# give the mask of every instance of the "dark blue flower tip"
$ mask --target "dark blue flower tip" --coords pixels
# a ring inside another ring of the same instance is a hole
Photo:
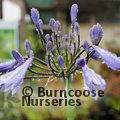
[[[89,44],[85,39],[82,46],[84,49],[85,50],[89,50],[90,45]]]
[[[50,41],[48,41],[46,46],[46,50],[49,51],[51,51],[53,46],[52,47],[52,42]]]
[[[76,68],[79,69],[85,66],[86,62],[85,57],[84,56],[80,57],[80,58],[76,60]]]
[[[58,31],[58,38],[62,38],[62,32],[60,31]]]
[[[75,35],[72,33],[69,34],[71,40],[74,40],[75,39]]]
[[[26,52],[29,52],[31,50],[31,46],[29,41],[27,39],[25,42],[25,48]]]
[[[78,10],[78,5],[77,4],[73,4],[71,8],[71,13],[70,11],[72,25],[74,25],[75,21],[76,23]]]
[[[91,57],[92,59],[97,60],[98,60],[98,55],[96,51]],[[89,53],[91,53],[94,49],[91,47],[89,49]]]
[[[63,56],[59,55],[58,58],[58,64],[61,69],[63,69],[64,65],[64,60]]]
[[[66,34],[63,38],[63,42],[66,42],[66,44],[69,40],[68,34],[67,36]]]
[[[31,10],[31,16],[33,21],[36,27],[37,23],[38,25],[39,17],[39,13],[37,9],[33,8]]]
[[[54,28],[54,24],[55,22],[54,18],[51,18],[49,22],[50,27],[53,31]]]
[[[91,28],[90,33],[90,38],[92,42],[93,45],[98,45],[100,42],[103,36],[103,31],[101,26],[98,22],[97,25],[95,25]]]
[[[43,30],[43,22],[40,18],[37,25],[37,29],[41,30],[42,32]]]
[[[118,57],[114,54],[112,54],[112,53],[97,46],[93,45],[94,50],[98,53],[98,55],[102,58],[103,62],[107,64],[107,66],[114,70],[120,70],[120,57]]]
[[[46,42],[50,41],[50,35],[48,34],[46,34],[45,37]]]
[[[54,26],[54,30],[58,32],[59,31],[61,26],[59,21],[55,21]]]
[[[11,50],[12,54],[12,55],[17,62],[22,62],[20,63],[24,62],[24,59],[19,52],[15,50]]]
[[[74,28],[78,35],[80,32],[80,27],[78,23],[79,22],[75,22],[74,24]]]

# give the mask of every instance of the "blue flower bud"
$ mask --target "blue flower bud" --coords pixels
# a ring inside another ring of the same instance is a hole
[[[54,41],[54,33],[52,33],[51,36],[53,43]]]
[[[50,41],[50,35],[48,34],[46,34],[45,38],[46,42]]]
[[[58,21],[57,20],[54,24],[54,29],[55,31],[59,31],[61,26],[60,27],[60,22]]]
[[[41,29],[39,30],[43,31],[43,22],[40,18],[37,25],[37,29]]]
[[[54,25],[55,21],[54,18],[51,18],[49,22],[51,30],[52,29],[54,29]]]
[[[36,26],[37,26],[39,19],[39,13],[37,9],[33,8],[31,10],[31,16],[33,21],[35,25]]]
[[[84,49],[85,50],[89,50],[89,46],[90,47],[88,42],[85,40],[82,46]]]
[[[101,40],[103,36],[103,31],[101,26],[98,22],[97,25],[95,25],[91,28],[90,33],[90,38],[92,42],[93,45],[98,45]]]
[[[67,36],[66,34],[63,38],[63,42],[68,42],[69,40],[68,34]]]
[[[29,41],[27,39],[25,42],[25,49],[27,53],[31,50],[31,46]]]
[[[58,64],[61,69],[63,69],[64,65],[64,60],[63,56],[59,55],[58,58]]]
[[[85,66],[86,62],[85,57],[84,56],[80,57],[80,58],[76,60],[76,68],[79,69]]]
[[[46,46],[46,50],[49,51],[51,51],[53,46],[52,47],[52,42],[50,41],[48,41]]]
[[[78,35],[80,31],[80,27],[78,23],[76,21],[74,24],[74,28],[77,33]]]
[[[78,10],[78,5],[77,4],[73,4],[71,8],[71,13],[70,11],[72,25],[74,25],[75,21],[76,23]]]
[[[69,34],[70,38],[71,39],[73,39],[71,40],[75,39],[75,35],[72,33]]]
[[[20,63],[24,62],[24,60],[20,53],[19,52],[15,50],[11,50],[12,54],[12,55],[17,62],[22,62]]]

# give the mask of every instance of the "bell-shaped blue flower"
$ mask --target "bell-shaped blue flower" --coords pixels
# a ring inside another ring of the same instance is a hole
[[[10,90],[12,90],[12,95],[16,93],[16,92],[20,87],[23,82],[23,79],[25,75],[28,68],[32,62],[33,58],[28,58],[30,59],[26,60],[26,62],[25,62],[20,66],[14,70],[6,74],[0,76],[0,85],[2,88],[1,87],[1,92],[6,92]]]
[[[109,67],[114,70],[120,70],[120,58],[118,57],[114,54],[113,54],[110,52],[99,47],[94,45],[93,47],[95,51],[99,54],[102,59],[107,65]]]
[[[76,67],[78,68],[82,68],[83,74],[82,74],[84,81],[84,85],[82,86],[86,89],[90,90],[91,94],[93,89],[94,91],[95,89],[96,96],[94,96],[90,95],[95,99],[97,99],[97,95],[98,97],[97,93],[98,93],[96,88],[95,85],[96,85],[98,89],[103,90],[105,89],[106,82],[105,81],[101,76],[95,73],[95,71],[94,71],[88,67],[85,63],[86,63],[85,57],[83,57],[79,58],[76,62]]]

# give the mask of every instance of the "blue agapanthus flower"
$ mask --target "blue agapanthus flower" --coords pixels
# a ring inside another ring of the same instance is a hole
[[[92,44],[90,44],[86,41],[85,40],[82,44],[80,37],[80,27],[78,21],[77,23],[78,6],[77,4],[73,4],[71,8],[70,14],[71,18],[71,27],[72,29],[69,34],[62,34],[61,29],[61,25],[59,21],[54,19],[55,18],[51,18],[49,22],[50,28],[52,33],[50,34],[44,34],[43,27],[43,22],[41,18],[40,20],[40,15],[38,10],[34,8],[31,9],[31,16],[36,29],[41,39],[41,42],[47,53],[45,58],[46,62],[40,59],[33,56],[33,51],[31,50],[31,46],[29,41],[27,39],[25,42],[25,47],[27,55],[26,57],[22,57],[20,53],[14,50],[12,50],[12,54],[14,59],[7,62],[1,63],[0,64],[0,70],[3,74],[0,77],[0,84],[1,90],[2,92],[6,92],[10,90],[12,90],[12,94],[16,93],[20,86],[23,82],[24,77],[28,79],[37,78],[49,78],[48,81],[51,77],[60,78],[61,78],[64,83],[65,87],[66,88],[70,86],[71,82],[72,79],[73,81],[73,74],[82,69],[83,73],[82,74],[84,80],[84,84],[83,87],[88,90],[97,92],[98,89],[103,90],[105,89],[106,83],[104,79],[93,70],[87,66],[87,62],[88,63],[90,58],[97,60],[98,60],[99,56],[100,56],[102,60],[106,63],[108,67],[112,68],[114,70],[120,70],[120,58],[113,54],[99,47],[98,46],[102,39],[103,35],[103,30],[100,24],[94,25],[90,30],[90,37]],[[25,76],[25,74],[27,70],[28,70],[33,73],[39,75],[37,76]],[[98,95],[96,93],[96,96],[90,95],[95,99],[97,99]],[[36,66],[38,71],[33,70]],[[38,68],[39,69],[44,71],[43,72],[39,72]],[[83,56],[84,51],[85,52],[85,56]],[[6,71],[8,73],[4,74]]]

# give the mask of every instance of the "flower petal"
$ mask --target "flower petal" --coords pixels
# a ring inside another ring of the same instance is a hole
[[[1,76],[0,77],[0,86],[4,84],[5,86],[5,88],[3,92],[5,92],[11,89],[14,90],[12,94],[14,94],[19,86],[22,84],[24,76],[25,76],[27,70],[31,63],[33,59],[34,58],[29,58],[24,64],[18,67],[18,68],[13,71],[8,73]]]
[[[120,58],[108,51],[100,48],[99,47],[94,45],[93,47],[96,52],[100,55],[102,59],[107,65],[109,67],[114,70],[120,70]]]

